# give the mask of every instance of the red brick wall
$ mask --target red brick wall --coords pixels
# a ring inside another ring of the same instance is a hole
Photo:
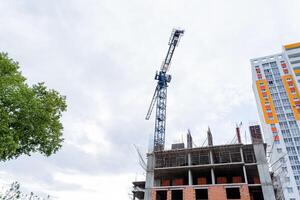
[[[209,200],[227,200],[226,195],[226,191],[224,187],[225,186],[212,186],[208,188],[208,196]]]
[[[167,200],[171,200],[171,194],[172,194],[170,189],[169,191],[168,189],[167,194]]]
[[[183,192],[183,199],[186,200],[195,200],[195,191],[193,187],[188,187],[184,189]]]
[[[156,200],[156,192],[157,191],[153,190],[151,192],[151,200]]]
[[[244,185],[242,187],[241,185],[240,192],[241,196],[241,200],[250,200],[250,196],[248,186]]]
[[[224,186],[220,186],[216,185],[217,186],[212,186],[208,187],[208,196],[209,200],[227,200],[226,194],[226,190]],[[183,191],[183,199],[186,200],[194,200],[196,199],[195,194],[195,189],[192,187],[186,187]],[[251,200],[250,197],[249,190],[247,185],[242,185],[240,188],[240,190],[241,200]],[[156,200],[156,190],[152,190],[151,195],[152,195],[151,200]],[[167,190],[167,200],[171,200],[171,190]]]

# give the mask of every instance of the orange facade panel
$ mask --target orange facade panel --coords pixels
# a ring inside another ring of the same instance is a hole
[[[173,184],[172,185],[174,186],[183,185],[183,179],[179,178],[180,179],[175,179],[173,180]]]
[[[227,178],[225,177],[217,177],[217,184],[222,184],[227,183]]]
[[[242,182],[242,177],[240,176],[233,176],[232,178],[232,182],[235,183],[242,183],[243,181]]]
[[[254,184],[260,184],[260,180],[259,177],[255,176],[254,175],[253,180]]]
[[[170,180],[162,180],[161,185],[164,186],[170,186]]]
[[[284,47],[286,50],[290,49],[299,48],[300,46],[300,42],[296,43],[295,43],[284,45]]]
[[[300,74],[300,69],[294,69],[294,73],[297,75]]]
[[[294,86],[296,85],[292,76],[293,75],[283,75],[282,78],[283,83],[286,91],[288,95],[289,100],[294,114],[294,116],[296,120],[300,120],[300,115],[297,109],[296,105],[300,105],[299,102],[299,100],[294,100],[296,99],[300,99],[299,92],[297,88]],[[290,88],[288,82],[292,82],[294,87]]]
[[[277,131],[276,127],[272,127],[271,129],[273,133],[276,133]]]
[[[206,177],[201,177],[197,178],[197,184],[199,185],[203,185],[207,184],[207,180]]]
[[[279,135],[275,135],[274,137],[274,141],[279,141],[280,140]]]
[[[265,79],[263,80],[257,80],[256,83],[257,90],[259,97],[261,105],[263,112],[264,119],[267,124],[273,124],[278,123],[278,120],[274,105],[272,99],[270,92],[270,91],[267,85],[267,81]],[[262,86],[266,87],[263,89],[266,91],[262,91],[261,86]],[[264,106],[267,102],[269,104],[267,109],[267,106]],[[271,112],[269,111],[266,110],[271,110]],[[268,98],[265,98],[266,97]]]
[[[291,87],[290,89],[291,93],[295,93],[296,90],[295,87]]]

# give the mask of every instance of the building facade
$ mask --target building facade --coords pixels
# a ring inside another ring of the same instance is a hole
[[[269,165],[274,174],[274,182],[276,189],[278,199],[295,200],[300,199],[300,128],[300,98],[299,94],[300,78],[300,43],[284,45],[282,53],[251,59],[252,76],[253,82],[253,87],[265,140],[267,144],[267,149],[269,160]]]
[[[245,200],[275,200],[274,189],[272,183],[265,152],[267,146],[263,143],[259,126],[250,127],[253,144],[242,144],[242,143],[223,145],[213,145],[211,139],[208,146],[198,147],[193,147],[191,142],[187,142],[187,148],[182,145],[173,145],[171,150],[155,151],[148,154],[148,161],[146,183],[134,182],[133,199],[154,200],[230,200],[236,199]],[[191,137],[188,141],[192,141]],[[149,165],[149,157],[151,160]],[[208,134],[208,137],[213,137]]]

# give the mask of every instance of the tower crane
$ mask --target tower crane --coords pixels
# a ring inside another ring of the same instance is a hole
[[[173,29],[168,45],[169,45],[168,51],[166,56],[159,71],[156,72],[155,76],[155,80],[157,80],[157,85],[149,108],[146,116],[146,120],[149,120],[155,104],[156,102],[156,116],[155,120],[154,141],[154,151],[159,151],[164,150],[165,140],[166,113],[167,91],[168,84],[171,80],[171,75],[167,73],[170,67],[171,60],[173,56],[175,49],[179,42],[181,37],[184,33],[184,30],[177,29]]]

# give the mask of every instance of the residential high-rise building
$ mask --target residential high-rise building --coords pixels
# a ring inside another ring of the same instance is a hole
[[[296,200],[300,199],[300,131],[300,97],[299,93],[300,79],[300,42],[283,46],[283,51],[278,54],[251,59],[253,86],[265,141],[267,144],[267,150],[269,153],[269,164],[274,174],[274,184],[276,188],[278,198],[282,197],[287,200]]]

